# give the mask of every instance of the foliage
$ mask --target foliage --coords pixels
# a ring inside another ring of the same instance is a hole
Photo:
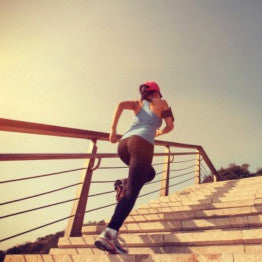
[[[44,237],[38,238],[36,242],[31,243],[27,243],[13,247],[4,252],[5,251],[0,251],[0,262],[4,260],[4,256],[7,254],[48,254],[50,249],[50,248],[57,247],[58,239],[64,235],[64,231],[62,231],[55,234],[51,234]]]
[[[261,176],[262,174],[262,168],[261,168],[257,170],[256,174],[257,176]]]
[[[257,172],[253,173],[250,173],[249,168],[249,164],[243,164],[240,166],[232,163],[226,168],[221,167],[218,171],[218,172],[220,176],[220,181],[230,180],[239,179],[257,176],[261,176],[262,174],[262,168],[258,169]],[[212,175],[209,175],[205,176],[203,182],[201,183],[208,183],[213,181],[212,179]]]

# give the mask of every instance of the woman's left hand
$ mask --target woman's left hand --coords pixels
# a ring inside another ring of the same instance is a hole
[[[159,137],[157,136],[162,135],[162,130],[161,129],[157,129],[155,135],[155,137]]]

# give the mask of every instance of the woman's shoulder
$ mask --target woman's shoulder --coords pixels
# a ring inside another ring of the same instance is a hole
[[[142,103],[142,101],[140,100],[133,100],[134,108],[135,108],[141,105]]]
[[[122,101],[119,103],[119,107],[123,109],[130,109],[134,110],[135,108],[139,106],[139,101],[137,100],[124,100],[126,101]]]
[[[160,100],[161,102],[161,106],[163,110],[165,110],[169,108],[168,102],[164,99],[161,98]]]

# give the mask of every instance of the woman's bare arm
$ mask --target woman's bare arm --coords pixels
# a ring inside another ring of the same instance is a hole
[[[160,135],[162,135],[168,133],[174,129],[174,121],[172,117],[170,116],[165,118],[164,117],[165,123],[165,127],[162,129],[158,129],[156,132],[156,137]],[[169,109],[168,103],[164,100],[163,112],[164,111]]]
[[[133,101],[122,101],[124,102],[120,102],[116,108],[113,116],[113,120],[111,128],[116,128],[120,117],[124,109],[130,110],[134,110],[135,102]]]
[[[156,136],[162,135],[168,133],[174,129],[174,125],[173,121],[171,117],[169,117],[165,118],[165,120],[166,126],[162,129],[158,129],[156,133]]]
[[[125,110],[135,110],[135,108],[137,104],[135,101],[122,101],[124,102],[120,102],[116,108],[113,117],[113,119],[111,127],[111,132],[109,138],[112,143],[115,143],[116,141],[117,132],[116,131],[119,119],[124,109]]]

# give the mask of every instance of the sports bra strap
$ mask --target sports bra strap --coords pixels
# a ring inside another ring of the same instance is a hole
[[[145,100],[143,102],[143,107],[149,108],[150,110],[150,102],[149,102]]]

